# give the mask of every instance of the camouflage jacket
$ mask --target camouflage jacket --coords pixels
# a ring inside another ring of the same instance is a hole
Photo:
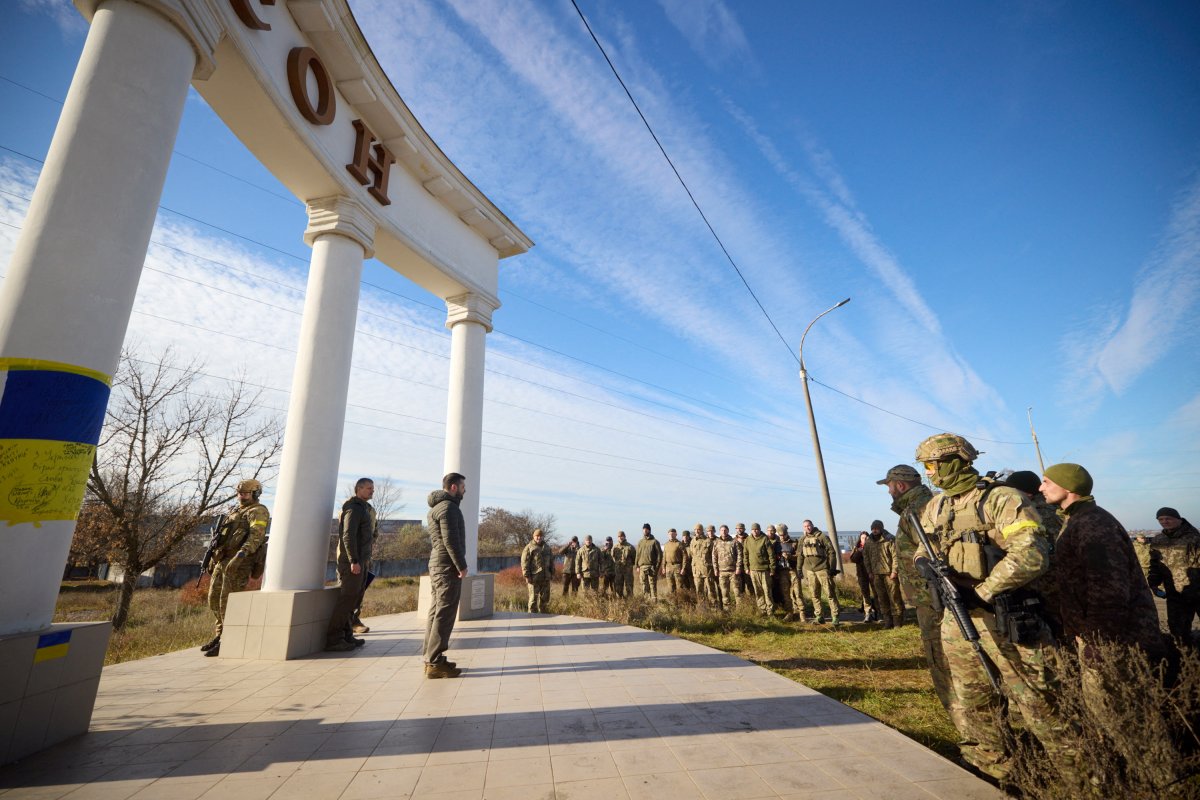
[[[342,567],[357,563],[367,563],[371,557],[373,544],[377,530],[377,521],[375,509],[369,502],[354,495],[343,503],[339,526],[340,532],[337,553],[337,563]]]
[[[884,532],[878,539],[869,535],[864,547],[863,558],[867,570],[872,576],[879,575],[890,576],[897,572],[897,564],[895,540],[891,534]]]
[[[776,566],[775,549],[772,542],[764,534],[749,536],[744,544],[746,570],[774,572]]]
[[[777,551],[778,555],[778,565],[781,569],[785,569],[794,572],[797,568],[797,562],[798,554],[797,541],[789,536],[786,538],[780,537]]]
[[[431,540],[431,551],[429,559],[429,570],[443,572],[450,571],[467,572],[465,549],[465,522],[460,506],[460,498],[440,489],[431,492],[427,499],[427,505],[431,508],[426,521]]]
[[[600,555],[600,576],[606,578],[613,578],[615,575],[615,567],[611,548],[601,548]]]
[[[1171,534],[1165,530],[1149,539],[1150,556],[1149,585],[1155,588],[1162,586],[1170,598],[1180,594],[1190,599],[1200,601],[1200,532],[1184,519],[1181,525]]]
[[[741,567],[739,559],[741,549],[736,547],[736,542],[732,537],[728,538],[717,538],[712,544],[712,564],[716,574],[728,574],[735,573]]]
[[[265,505],[257,502],[252,502],[247,505],[239,507],[227,515],[219,533],[216,554],[218,560],[222,562],[230,559],[243,552],[244,558],[253,555],[265,542],[270,519],[269,513]]]
[[[898,571],[905,600],[915,605],[930,606],[932,601],[926,580],[917,572],[915,565],[916,557],[926,555],[911,524],[905,517],[905,512],[911,509],[919,519],[923,509],[933,496],[931,490],[921,483],[894,500],[891,509],[900,516],[895,543]],[[934,533],[926,530],[932,545],[939,556],[944,556]]]
[[[921,525],[927,533],[936,533],[942,547],[946,548],[964,532],[974,531],[1004,552],[1001,557],[984,580],[975,587],[980,598],[989,603],[996,594],[1026,586],[1049,570],[1052,544],[1037,514],[1024,494],[1013,488],[994,484],[986,489],[976,487],[954,497],[942,493],[926,504],[920,514]]]
[[[578,550],[575,560],[575,571],[577,575],[586,578],[599,578],[601,573],[600,556],[600,549],[593,544],[585,545]]]
[[[714,571],[712,556],[713,552],[713,538],[694,538],[690,546],[692,572],[695,577],[713,577]]]
[[[612,558],[616,569],[633,568],[636,553],[635,548],[628,541],[616,543],[612,551]]]
[[[1065,522],[1055,548],[1052,573],[1055,592],[1053,606],[1048,609],[1065,639],[1083,638],[1084,643],[1093,638],[1143,647],[1151,656],[1165,655],[1156,606],[1137,560],[1128,533],[1112,514],[1097,506],[1089,496],[1074,503],[1064,512]]]
[[[522,551],[521,560],[522,572],[526,579],[532,581],[545,581],[552,579],[553,569],[553,553],[550,545],[543,541],[540,545],[531,540]]]
[[[663,560],[663,552],[661,544],[652,536],[645,536],[639,541],[636,550],[635,565],[640,568],[648,568],[655,572],[659,570]]]
[[[576,563],[579,551],[578,547],[574,547],[569,543],[562,548],[559,554],[563,559],[563,572],[569,575],[573,575],[577,574]]]

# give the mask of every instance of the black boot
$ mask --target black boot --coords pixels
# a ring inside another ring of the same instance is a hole
[[[207,657],[215,657],[219,655],[220,647],[220,643],[219,638],[211,649],[208,650],[203,654]]]
[[[220,640],[220,636],[218,635],[200,647],[200,651],[206,653],[215,648],[219,647]]]

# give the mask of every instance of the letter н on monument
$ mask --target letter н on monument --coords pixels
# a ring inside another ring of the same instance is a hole
[[[391,165],[395,162],[395,157],[382,142],[378,142],[373,134],[360,119],[352,122],[356,132],[354,161],[346,166],[347,171],[362,185],[370,185],[367,191],[382,205],[390,205],[390,200],[387,195],[388,180]],[[368,174],[368,170],[374,175],[373,180]]]

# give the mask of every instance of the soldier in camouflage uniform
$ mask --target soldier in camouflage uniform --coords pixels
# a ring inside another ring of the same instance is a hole
[[[758,523],[753,523],[750,536],[744,544],[746,570],[751,580],[752,590],[760,612],[765,617],[771,617],[774,608],[771,598],[771,585],[776,567],[775,551],[770,541],[763,533]]]
[[[785,614],[784,621],[793,621],[798,619],[803,608],[803,603],[797,571],[798,559],[797,541],[790,537],[786,523],[778,523],[777,531],[779,541],[776,574],[778,591]]]
[[[668,592],[674,595],[683,587],[682,580],[685,571],[686,549],[678,539],[678,533],[674,528],[668,530],[668,541],[662,545],[662,561],[661,568],[662,574],[665,578]]]
[[[643,527],[643,537],[638,543],[635,555],[635,566],[640,580],[641,592],[654,600],[658,600],[657,589],[658,576],[663,563],[663,550],[661,545],[652,533],[650,524],[646,523]]]
[[[684,589],[695,591],[695,586],[692,571],[692,559],[690,546],[692,541],[691,533],[686,529],[684,529],[680,539],[683,551],[683,561],[680,584]]]
[[[969,613],[981,635],[979,644],[998,671],[1005,696],[1021,713],[1025,728],[1041,742],[1050,763],[1066,775],[1076,772],[1078,753],[1066,742],[1066,725],[1054,704],[1051,671],[1053,640],[1048,626],[1039,613],[1027,614],[1025,607],[1010,615],[1011,624],[1000,630],[992,607],[999,599],[1015,598],[1019,589],[1028,598],[1031,584],[1049,570],[1052,545],[1039,517],[1020,491],[982,479],[972,465],[979,452],[962,436],[946,433],[929,437],[916,448],[916,459],[924,465],[927,477],[943,492],[925,505],[919,518],[923,529],[936,534],[972,608]],[[998,712],[1001,707],[974,649],[964,640],[950,614],[944,615],[941,635],[950,671],[955,703],[967,710],[965,741],[959,744],[965,759],[987,774],[1002,779],[1010,769],[1002,722],[985,723],[990,712]],[[1019,624],[1021,630],[1014,636],[1011,629]]]
[[[634,565],[636,554],[635,548],[628,542],[624,531],[618,531],[618,541],[611,552],[614,565],[614,587],[619,597],[625,597],[633,593],[633,581]]]
[[[608,598],[613,593],[615,576],[615,565],[613,559],[613,540],[611,536],[606,538],[605,544],[600,553],[601,573],[601,595]]]
[[[264,544],[270,520],[268,509],[259,500],[263,486],[257,479],[246,479],[237,484],[238,507],[227,515],[218,534],[210,566],[209,606],[215,617],[215,634],[212,640],[200,648],[209,658],[219,655],[220,641],[229,593],[243,590],[248,582],[255,555]]]
[[[521,560],[522,572],[527,583],[528,595],[528,613],[547,613],[553,572],[553,551],[545,541],[542,529],[538,528],[533,531],[531,540],[522,551]]]
[[[739,603],[735,580],[740,566],[740,551],[735,540],[730,536],[728,526],[722,525],[720,529],[721,536],[714,541],[712,549],[712,563],[720,602],[725,610],[732,610]]]
[[[880,617],[886,629],[902,626],[904,608],[901,596],[895,541],[893,537],[885,531],[882,521],[876,520],[872,522],[863,554],[863,561],[871,580],[872,590]]]
[[[599,591],[599,583],[601,575],[600,549],[595,546],[591,535],[586,535],[584,545],[577,553],[575,562],[577,575],[585,591],[595,593]]]
[[[916,535],[904,514],[910,509],[919,517],[923,508],[933,496],[929,488],[924,485],[917,470],[906,464],[899,464],[890,469],[876,485],[885,485],[893,501],[891,509],[900,516],[896,540],[897,564],[902,590],[908,604],[915,608],[922,644],[936,694],[962,736],[966,737],[965,731],[973,727],[964,720],[965,710],[954,704],[950,673],[941,639],[942,609],[935,610],[927,582],[917,571],[915,561],[919,554],[924,555]],[[938,556],[944,557],[935,533],[926,531]]]
[[[805,535],[800,539],[801,571],[812,602],[813,618],[818,623],[824,623],[821,601],[822,593],[825,597],[832,624],[839,625],[840,606],[833,580],[837,573],[837,554],[831,541],[826,535],[813,525],[812,520],[804,520],[802,526]]]
[[[715,537],[706,537],[702,525],[698,523],[695,527],[695,533],[690,548],[691,564],[694,583],[698,597],[711,602],[717,599],[716,592],[715,575],[712,562],[712,551]]]
[[[1150,588],[1158,590],[1166,597],[1168,630],[1180,643],[1191,646],[1196,645],[1192,635],[1193,620],[1200,611],[1200,533],[1172,507],[1163,507],[1155,513],[1163,531],[1149,539],[1149,566],[1147,570]]]
[[[564,600],[568,594],[573,592],[577,594],[580,584],[580,580],[577,568],[577,559],[579,551],[579,541],[577,536],[572,536],[566,545],[560,550],[559,555],[563,558],[562,579],[562,595]]]

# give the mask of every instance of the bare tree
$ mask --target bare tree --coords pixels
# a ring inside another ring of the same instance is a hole
[[[518,554],[532,538],[533,529],[541,528],[548,542],[553,542],[556,530],[556,517],[551,513],[536,513],[529,509],[517,513],[498,507],[487,507],[480,511],[479,540],[479,554],[485,556]]]
[[[240,379],[228,383],[218,395],[204,395],[193,389],[201,373],[197,363],[180,366],[170,348],[153,361],[143,361],[130,351],[123,352],[86,493],[85,535],[101,538],[106,544],[110,560],[122,569],[123,577],[112,622],[115,629],[124,627],[138,576],[167,558],[175,548],[219,507],[236,497],[235,486],[239,478],[260,477],[275,467],[283,436],[279,417],[258,411],[260,394]]]

